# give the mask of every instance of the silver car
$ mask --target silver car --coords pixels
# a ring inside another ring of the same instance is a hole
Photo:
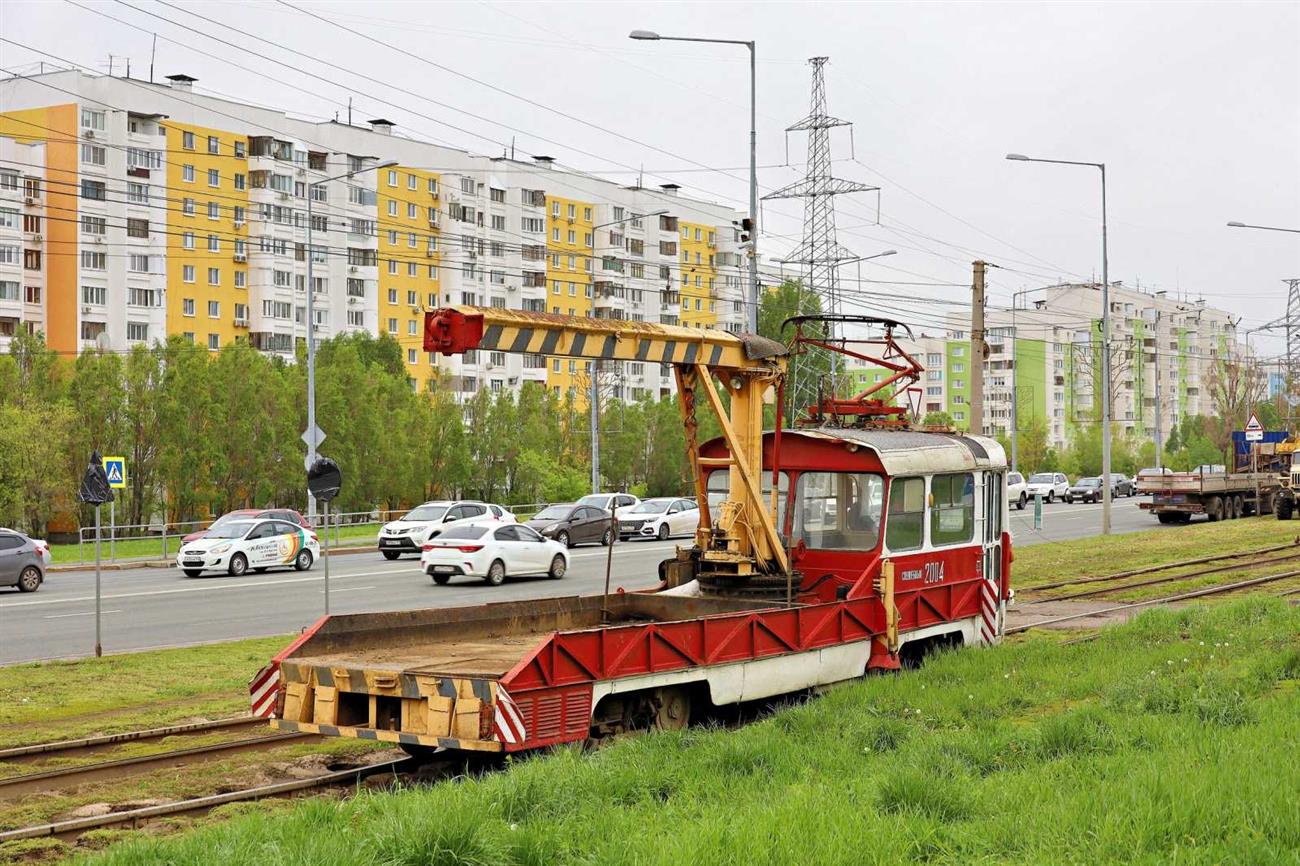
[[[37,590],[43,582],[45,572],[49,559],[48,545],[14,530],[0,529],[0,586],[15,586],[22,592],[32,592]]]

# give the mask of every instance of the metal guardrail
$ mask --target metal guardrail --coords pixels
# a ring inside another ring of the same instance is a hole
[[[102,525],[100,529],[101,559],[106,562],[138,561],[168,559],[179,552],[185,535],[208,528],[217,518],[205,520],[164,523]],[[383,524],[398,519],[408,513],[411,509],[373,509],[369,511],[330,513],[328,530],[330,545],[340,545],[343,541],[364,540],[366,535],[356,533],[359,528],[373,526],[375,537]],[[81,527],[78,532],[78,553],[77,564],[83,565],[94,561],[95,527]],[[528,503],[504,507],[513,514],[528,516],[545,507],[549,503]],[[130,551],[140,546],[129,543],[149,540],[158,546],[145,552],[125,552],[119,558],[117,547],[120,542]],[[315,528],[319,535],[322,528],[316,524]]]

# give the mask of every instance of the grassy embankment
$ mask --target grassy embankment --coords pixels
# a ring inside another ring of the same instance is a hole
[[[1300,758],[1295,749],[1295,719],[1300,716],[1300,610],[1277,600],[1254,599],[1210,607],[1154,611],[1083,646],[1028,639],[988,651],[949,652],[908,675],[870,678],[737,731],[702,730],[627,739],[591,754],[565,749],[477,780],[302,804],[273,814],[249,809],[231,820],[171,839],[136,838],[84,861],[102,866],[294,863],[335,864],[583,864],[995,863],[1294,863],[1300,846]]]
[[[254,814],[173,842],[122,845],[106,863],[240,863],[275,854],[279,862],[660,862],[687,850],[702,862],[870,862],[875,858],[1044,862],[1151,858],[1180,845],[1195,861],[1271,862],[1296,850],[1296,799],[1276,796],[1300,779],[1293,743],[1300,626],[1295,609],[1232,606],[1174,614],[1159,612],[1088,645],[1063,647],[1032,638],[992,651],[953,654],[907,676],[871,679],[736,733],[690,732],[623,742],[590,756],[561,752],[480,782],[340,805],[328,801],[297,806],[230,807],[213,817]],[[288,639],[270,638],[193,648],[0,668],[0,746],[235,714],[246,710],[245,679]],[[1020,585],[1292,541],[1277,521],[1237,521],[1212,527],[1160,528],[1149,533],[1026,548],[1017,556],[1016,581]],[[3,815],[5,825],[61,817],[78,805],[135,791],[91,790]],[[208,773],[138,790],[166,798],[213,781]],[[1069,850],[1072,833],[1085,848]]]

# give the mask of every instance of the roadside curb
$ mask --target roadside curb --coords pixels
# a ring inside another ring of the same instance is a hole
[[[168,568],[175,567],[176,563],[174,559],[166,560],[139,560],[101,563],[100,569],[107,571],[115,571],[142,568]],[[378,552],[377,546],[373,544],[365,546],[354,546],[329,549],[329,555],[345,555],[372,552]],[[93,562],[82,564],[64,564],[52,565],[47,569],[47,573],[93,570],[94,566]]]

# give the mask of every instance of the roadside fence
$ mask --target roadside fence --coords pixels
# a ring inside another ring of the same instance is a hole
[[[207,520],[163,523],[100,525],[101,562],[165,560],[177,555],[187,535],[207,529],[217,518]],[[406,515],[410,509],[373,509],[369,511],[329,513],[329,527],[320,527],[320,514],[313,525],[318,535],[327,529],[330,546],[340,546],[349,542],[361,544],[375,540],[382,525]],[[86,565],[94,562],[95,527],[91,526],[79,529],[74,558],[70,545],[53,545],[54,564],[62,565],[73,564]],[[503,507],[524,520],[545,507],[547,503],[527,503]]]

